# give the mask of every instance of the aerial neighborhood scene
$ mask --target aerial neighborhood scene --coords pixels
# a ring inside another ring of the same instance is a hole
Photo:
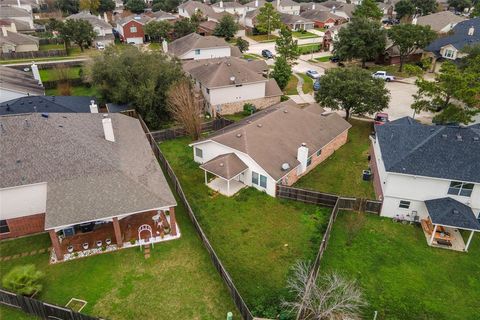
[[[0,0],[0,319],[58,319],[67,320],[136,319],[351,320],[355,319],[394,320],[425,319],[480,320],[480,0],[166,0]]]

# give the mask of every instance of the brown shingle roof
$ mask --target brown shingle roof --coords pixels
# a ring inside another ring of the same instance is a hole
[[[20,92],[26,95],[44,95],[45,93],[43,86],[39,85],[37,80],[34,79],[32,73],[26,72],[3,66],[0,66],[0,88],[13,91]]]
[[[215,175],[223,178],[229,180],[235,177],[247,169],[248,167],[235,153],[230,153],[226,154],[220,155],[201,165],[200,168],[201,168]]]
[[[322,21],[322,22],[327,20],[330,18],[336,20],[345,20],[343,17],[339,16],[328,11],[316,10],[310,10],[308,11],[302,12],[300,15],[305,18],[318,21]]]
[[[223,39],[218,37],[212,36],[202,36],[196,33],[191,33],[170,43],[168,46],[168,52],[176,56],[180,56],[192,50],[198,49],[230,47],[230,45]]]
[[[437,32],[441,31],[444,28],[449,24],[456,24],[466,20],[466,18],[462,16],[457,15],[449,11],[440,11],[442,12],[435,13],[428,15],[420,17],[416,20],[418,25],[430,25],[431,29]]]

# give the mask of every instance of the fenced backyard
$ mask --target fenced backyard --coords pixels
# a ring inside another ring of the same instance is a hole
[[[186,136],[187,134],[186,130],[182,127],[175,127],[151,132],[150,134],[154,139],[155,141],[159,142],[167,140],[175,139],[177,138]],[[215,131],[219,130],[233,123],[234,121],[223,118],[219,118],[206,122],[202,123],[202,127],[201,132],[203,133]]]
[[[57,49],[53,50],[40,51],[20,52],[15,52],[3,53],[5,52],[0,53],[0,59],[3,60],[7,60],[24,59],[33,58],[31,59],[37,58],[58,57],[67,55],[67,51],[64,49]]]

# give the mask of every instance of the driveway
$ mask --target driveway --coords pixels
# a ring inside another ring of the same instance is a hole
[[[414,101],[413,95],[417,92],[417,88],[415,84],[400,82],[391,82],[386,84],[386,88],[390,91],[391,97],[388,109],[384,110],[384,112],[388,113],[391,120],[394,120],[406,116],[412,117],[414,113],[410,106]],[[420,114],[416,114],[414,117],[422,122],[431,123],[434,114],[427,112],[421,112]]]

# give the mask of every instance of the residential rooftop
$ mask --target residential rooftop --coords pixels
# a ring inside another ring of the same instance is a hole
[[[456,24],[466,20],[466,18],[462,16],[457,15],[450,11],[441,11],[439,12],[423,16],[417,18],[416,24],[425,26],[426,25],[430,26],[433,31],[439,32],[450,24]]]
[[[95,101],[95,97],[83,96],[38,96],[32,95],[10,100],[0,103],[0,116],[9,115],[28,113],[89,113],[91,101]]]
[[[0,66],[0,88],[3,89],[16,92],[27,95],[44,95],[44,90],[43,86],[39,85],[38,81],[34,79],[32,73],[19,70],[3,66]]]
[[[168,52],[176,56],[180,56],[192,50],[199,49],[213,48],[217,48],[230,47],[230,45],[222,38],[217,37],[213,36],[202,36],[196,33],[192,33],[185,36],[175,40],[168,44]]]

